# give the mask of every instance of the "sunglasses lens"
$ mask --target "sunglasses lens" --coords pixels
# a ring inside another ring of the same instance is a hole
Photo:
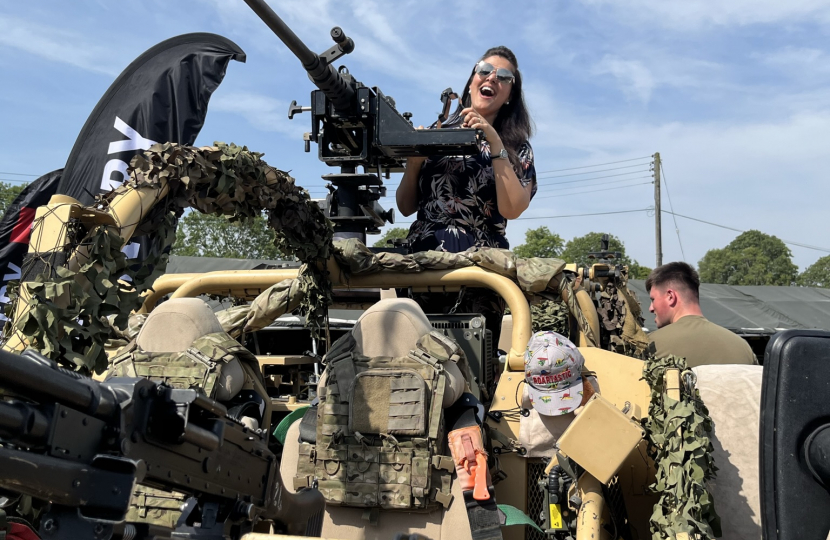
[[[503,68],[499,68],[496,73],[499,81],[504,83],[513,82],[515,76],[508,70]]]
[[[486,62],[482,61],[477,64],[475,72],[483,77],[487,77],[493,72],[495,68],[490,64]]]
[[[496,69],[494,66],[487,62],[481,61],[476,66],[475,73],[485,78],[489,77],[495,70],[497,80],[502,83],[512,83],[515,78],[512,72],[504,68],[500,68]]]

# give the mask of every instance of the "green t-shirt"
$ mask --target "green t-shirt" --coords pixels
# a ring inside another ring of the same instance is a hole
[[[684,357],[689,367],[711,364],[756,364],[756,358],[747,342],[732,332],[709,321],[703,316],[690,315],[680,318],[675,322],[650,333],[649,337],[655,344],[658,358],[673,355]]]

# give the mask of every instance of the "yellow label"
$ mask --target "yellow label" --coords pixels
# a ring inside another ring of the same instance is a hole
[[[561,508],[559,504],[549,504],[550,520],[550,529],[564,529]]]

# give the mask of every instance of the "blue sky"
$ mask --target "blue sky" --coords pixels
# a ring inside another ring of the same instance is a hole
[[[490,45],[505,44],[516,52],[525,82],[526,98],[538,129],[532,141],[541,189],[524,216],[508,225],[510,245],[521,244],[527,227],[546,226],[566,239],[595,230],[620,236],[630,254],[642,264],[654,266],[654,214],[644,210],[624,214],[553,218],[562,216],[646,209],[654,204],[647,156],[660,151],[673,208],[680,214],[742,230],[755,229],[822,250],[789,245],[801,270],[830,251],[825,226],[830,189],[828,184],[830,117],[830,2],[814,0],[753,0],[668,2],[655,0],[586,0],[498,3],[465,2],[450,0],[386,1],[270,0],[270,5],[314,51],[322,52],[330,46],[329,29],[338,24],[356,43],[356,51],[341,60],[360,81],[394,97],[400,111],[412,111],[415,123],[430,124],[440,110],[439,93],[450,85],[459,93],[474,62]],[[286,117],[291,99],[307,105],[312,88],[299,63],[241,0],[47,1],[0,3],[0,179],[25,179],[7,173],[40,174],[62,167],[86,118],[115,77],[139,54],[162,40],[187,32],[216,32],[236,42],[247,54],[247,64],[234,62],[212,100],[207,120],[196,144],[234,142],[264,153],[270,165],[287,170],[316,197],[323,194],[321,175],[333,172],[302,150],[301,134],[308,129],[309,116]],[[677,217],[682,251],[671,215],[663,215],[663,261],[684,259],[695,265],[708,249],[724,247],[739,233]],[[398,178],[387,181],[391,195]],[[670,209],[664,187],[663,208]]]

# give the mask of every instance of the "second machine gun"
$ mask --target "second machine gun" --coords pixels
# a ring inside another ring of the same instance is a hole
[[[406,158],[435,155],[471,155],[478,152],[476,129],[416,130],[409,119],[410,113],[399,114],[393,100],[375,87],[367,87],[355,79],[344,66],[336,70],[333,62],[354,49],[354,42],[336,26],[330,33],[336,45],[319,55],[310,50],[263,0],[244,0],[298,58],[319,90],[311,91],[311,107],[301,107],[292,101],[288,118],[293,118],[294,114],[308,111],[311,115],[311,131],[305,134],[305,150],[310,151],[310,142],[318,143],[319,159],[327,165],[339,167],[341,172],[322,176],[333,186],[326,202],[327,214],[334,224],[336,237],[356,237],[366,243],[366,233],[377,234],[386,222],[394,223],[394,210],[384,210],[377,201],[387,193],[382,181],[383,173],[401,169]],[[442,97],[445,116],[451,91],[445,91]]]
[[[81,539],[107,540],[114,535],[129,539],[142,531],[126,530],[124,522],[135,483],[189,494],[193,499],[172,537],[178,539],[223,540],[242,537],[260,520],[270,521],[277,530],[293,535],[320,536],[324,500],[317,489],[306,489],[293,494],[285,489],[279,473],[279,461],[267,444],[267,432],[251,430],[229,415],[225,406],[195,390],[175,389],[141,378],[114,378],[102,383],[58,367],[56,362],[29,350],[19,356],[0,350],[0,391],[15,398],[0,401],[0,488],[52,503],[39,515],[39,535],[45,539]]]

